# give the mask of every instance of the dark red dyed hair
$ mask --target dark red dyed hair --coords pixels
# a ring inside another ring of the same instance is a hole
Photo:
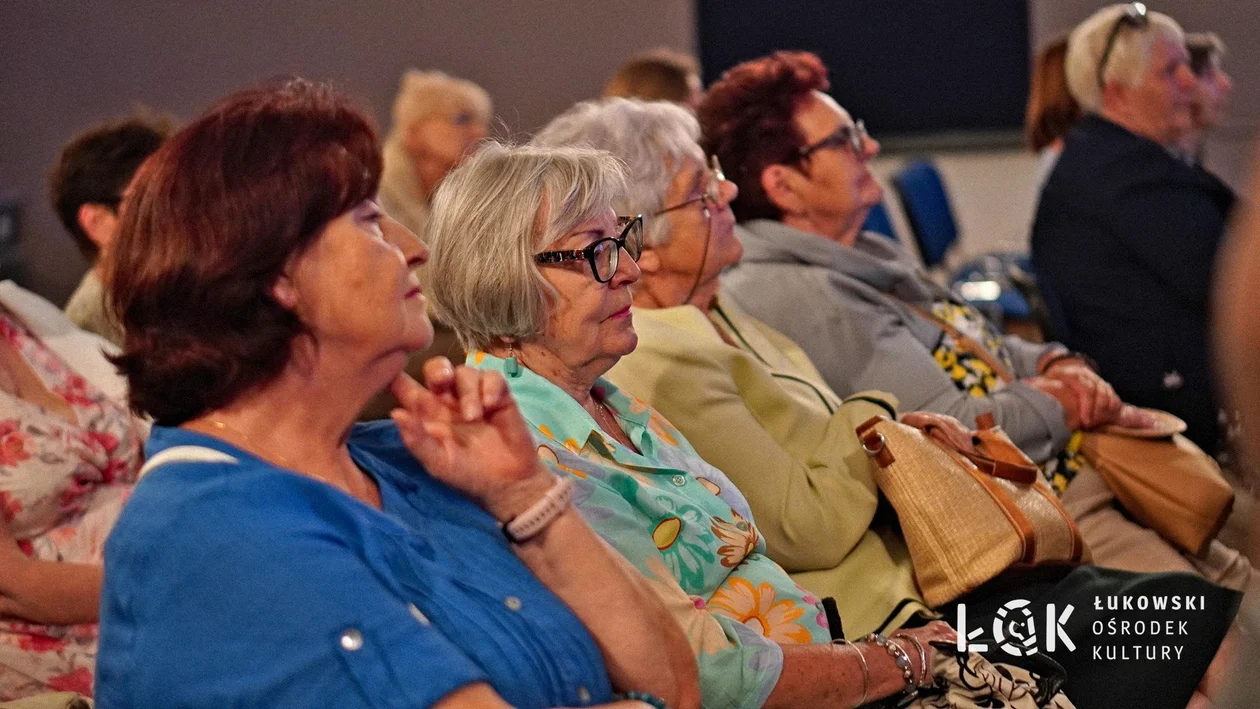
[[[766,194],[761,184],[761,174],[766,167],[776,164],[795,164],[805,139],[794,120],[794,115],[801,104],[814,90],[825,91],[829,88],[826,66],[813,53],[780,51],[768,56],[742,63],[725,72],[709,89],[697,112],[702,131],[702,145],[707,153],[717,155],[726,173],[739,186],[739,196],[730,206],[740,222],[758,218],[779,219],[782,213]]]
[[[275,301],[270,291],[288,262],[312,245],[329,222],[376,193],[381,171],[380,141],[372,120],[329,86],[293,79],[231,94],[170,139],[140,169],[123,204],[119,238],[106,266],[111,306],[126,330],[124,352],[113,360],[129,381],[131,407],[164,425],[175,425],[228,404],[245,392],[273,381],[289,361],[294,338],[305,330],[296,315]]]

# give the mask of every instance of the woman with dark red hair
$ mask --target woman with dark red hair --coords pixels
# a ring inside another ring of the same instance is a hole
[[[98,707],[471,707],[646,706],[641,699],[691,708],[697,704],[696,668],[683,635],[645,586],[593,533],[569,503],[572,489],[541,465],[503,378],[434,359],[425,366],[427,389],[400,373],[408,353],[428,346],[433,332],[412,270],[428,258],[424,244],[376,207],[381,160],[377,134],[364,115],[326,87],[296,80],[231,95],[176,135],[141,170],[123,210],[121,236],[107,266],[112,303],[127,332],[123,354],[114,360],[130,382],[130,405],[155,419],[146,474],[106,546],[97,695]],[[403,405],[388,422],[353,424],[366,399],[389,384]]]

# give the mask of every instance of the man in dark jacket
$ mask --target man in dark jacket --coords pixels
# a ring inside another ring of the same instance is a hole
[[[1101,374],[1127,402],[1166,410],[1183,418],[1189,426],[1187,435],[1210,452],[1217,452],[1221,441],[1218,406],[1208,344],[1208,303],[1216,251],[1235,195],[1219,179],[1173,154],[1178,141],[1190,127],[1194,84],[1182,31],[1173,19],[1135,4],[1106,7],[1077,27],[1070,39],[1067,66],[1069,89],[1088,114],[1066,138],[1063,154],[1043,189],[1032,234],[1033,261],[1063,331],[1058,337],[1097,360]]]

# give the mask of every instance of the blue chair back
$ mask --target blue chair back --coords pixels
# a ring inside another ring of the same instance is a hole
[[[897,236],[890,219],[890,215],[882,201],[871,208],[862,226],[862,230],[877,233],[885,236],[895,241],[897,240]]]
[[[931,268],[941,263],[949,249],[958,238],[957,225],[944,184],[938,170],[930,161],[916,160],[907,164],[891,178],[898,193],[925,266]]]

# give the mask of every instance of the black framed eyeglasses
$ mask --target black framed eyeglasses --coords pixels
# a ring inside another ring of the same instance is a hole
[[[1150,21],[1145,3],[1140,2],[1131,2],[1125,8],[1123,13],[1118,17],[1109,34],[1099,61],[1097,71],[1097,83],[1100,89],[1104,87],[1104,72],[1108,61],[1114,49],[1120,31],[1125,27],[1136,29],[1144,29],[1148,26]]]
[[[716,154],[709,157],[709,170],[708,181],[704,193],[699,196],[660,210],[652,214],[653,218],[658,216],[687,207],[698,202],[702,204],[706,219],[710,216],[708,211],[719,202],[721,185],[727,179]]]
[[[576,260],[585,260],[590,264],[593,276],[599,283],[609,283],[618,269],[620,252],[623,248],[631,259],[637,262],[641,254],[643,245],[643,214],[632,217],[618,217],[620,236],[599,239],[582,249],[541,252],[535,255],[535,261],[539,264],[554,264]]]
[[[810,145],[804,146],[798,150],[798,158],[803,159],[807,158],[815,152],[822,149],[833,147],[841,147],[848,146],[857,157],[863,154],[865,147],[865,143],[869,135],[866,130],[863,120],[856,120],[852,124],[842,125],[833,133]]]

